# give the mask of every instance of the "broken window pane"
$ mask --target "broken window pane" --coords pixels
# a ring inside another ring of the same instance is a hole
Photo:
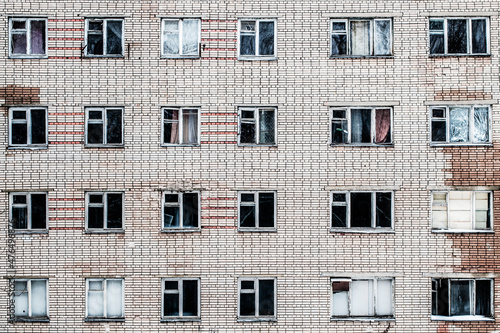
[[[28,303],[28,292],[27,281],[15,281],[14,295],[15,315],[18,316],[29,316]]]
[[[379,279],[381,280],[377,280],[377,298],[376,296],[377,304],[377,316],[387,316],[392,315],[393,311],[392,298],[392,280],[385,280]]]
[[[122,312],[123,305],[122,280],[107,280],[106,293],[106,311],[107,317],[123,317],[123,310]]]
[[[450,142],[469,142],[469,109],[461,107],[454,107],[449,109],[450,121]]]
[[[375,37],[374,46],[375,50],[374,51],[375,55],[391,55],[391,27],[390,20],[374,20],[374,39]]]
[[[347,137],[348,133],[347,128],[347,120],[333,120],[332,123],[332,143],[337,144],[343,143],[347,143]]]
[[[46,144],[46,120],[45,116],[46,112],[42,109],[38,110],[34,109],[31,112],[31,130],[32,134],[31,136],[32,144]]]
[[[259,110],[259,125],[260,135],[259,142],[262,144],[273,144],[275,140],[274,139],[275,125],[274,114],[274,110]]]
[[[372,205],[372,193],[351,193],[351,209],[350,207],[351,215],[351,227],[371,227]]]
[[[471,293],[472,281],[468,280],[461,280],[457,281],[450,281],[450,316],[459,315],[471,315],[470,299]]]
[[[259,280],[259,315],[274,315],[274,280]]]
[[[249,206],[245,205],[241,205],[240,208],[240,227],[255,227],[255,206],[253,205]]]
[[[274,193],[259,193],[259,227],[274,227]]]
[[[392,227],[392,194],[389,192],[383,193],[385,192],[376,192],[376,227]]]
[[[31,280],[31,306],[32,316],[47,316],[47,299],[46,284],[46,280]]]
[[[350,27],[351,49],[351,55],[370,55],[371,53],[370,38],[371,40],[370,33],[370,21],[350,21]]]
[[[198,316],[198,280],[183,280],[183,316]]]
[[[489,109],[486,107],[478,107],[474,109],[474,125],[473,138],[473,142],[489,142]]]
[[[198,110],[183,110],[183,143],[194,144],[198,142]]]
[[[447,215],[447,197],[446,193],[433,193],[433,197],[432,216],[432,227],[434,228],[443,229],[447,227],[448,216]]]
[[[122,214],[123,210],[122,203],[122,194],[107,194],[107,215],[108,213],[107,220],[107,228],[122,228]]]
[[[467,19],[448,19],[448,36],[447,40],[448,44],[448,53],[455,54],[462,54],[467,53]]]
[[[45,194],[31,194],[31,225],[32,229],[46,229],[46,223],[47,219],[46,214],[46,205],[47,203]]]
[[[391,141],[391,109],[375,109],[375,143],[379,144],[390,143]]]
[[[89,24],[89,30],[87,36],[87,54],[94,55],[103,55],[104,51],[103,37],[102,26],[103,22],[95,22],[91,21],[87,24]]]
[[[255,41],[256,37],[255,32],[255,27],[256,21],[241,21],[240,48],[240,55],[255,55]]]
[[[107,142],[109,144],[118,144],[122,143],[122,109],[110,109],[106,111],[107,123],[106,122],[107,128],[106,127]]]
[[[46,20],[31,20],[31,54],[45,54],[46,47],[45,42],[46,38],[45,33],[46,30],[45,25]]]
[[[259,51],[260,55],[274,55],[274,22],[270,21],[271,22],[260,21],[259,26]]]
[[[374,316],[374,295],[373,280],[357,280],[351,282],[351,316]]]
[[[340,281],[338,282],[332,282],[332,291],[333,295],[332,300],[332,316],[349,316],[349,307],[348,303],[349,293],[349,281]]]
[[[122,55],[122,21],[117,21],[107,20],[107,42],[106,46],[107,54],[116,55]]]
[[[180,226],[179,222],[179,207],[177,206],[165,206],[164,209],[164,228],[178,227]]]
[[[351,109],[351,143],[371,143],[371,109]]]
[[[491,308],[491,294],[492,286],[491,280],[476,280],[476,301],[475,314],[488,317],[491,317],[492,313]]]
[[[179,21],[175,20],[164,20],[164,39],[163,52],[166,54],[179,54],[180,50],[179,43]]]
[[[198,227],[198,209],[199,211],[198,202],[198,193],[183,193],[183,227],[187,227],[196,228]]]
[[[472,33],[472,53],[487,53],[487,41],[486,24],[486,20],[482,19],[475,19],[471,21]]]
[[[490,193],[486,192],[476,192],[475,195],[475,229],[491,229],[490,218]]]
[[[199,20],[192,20],[188,19],[183,21],[183,54],[188,55],[198,55],[198,49],[199,39],[198,35],[199,31]]]

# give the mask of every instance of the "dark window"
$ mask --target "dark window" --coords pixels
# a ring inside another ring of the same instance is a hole
[[[484,18],[433,18],[429,20],[429,46],[430,54],[437,55],[441,55],[487,54],[488,52],[488,19]]]
[[[239,225],[240,229],[266,229],[268,228],[275,229],[275,192],[240,192],[239,217]]]
[[[256,279],[240,280],[239,309],[239,316],[243,318],[247,317],[272,319],[275,315],[275,279],[268,279],[264,278],[260,279]]]
[[[119,108],[86,108],[86,126],[87,130],[86,137],[86,146],[119,146],[123,145],[123,109]]]
[[[47,193],[11,193],[11,217],[14,229],[25,230],[47,230]]]
[[[276,144],[276,130],[275,125],[276,109],[259,108],[251,109],[244,108],[246,109],[240,109],[240,120],[239,143],[242,145],[272,145]]]
[[[239,51],[241,57],[248,58],[254,58],[265,57],[263,58],[275,57],[276,53],[275,51],[276,25],[274,20],[240,20]]]
[[[85,50],[87,56],[123,56],[123,20],[119,19],[87,19],[86,24],[86,42],[87,44]]]
[[[96,229],[123,229],[123,193],[87,193],[87,229],[93,230]]]
[[[176,317],[199,317],[199,279],[163,279],[163,318]]]
[[[15,147],[46,147],[47,143],[47,110],[43,108],[12,108],[9,110],[10,116],[9,118],[10,122],[10,146]]]
[[[164,193],[163,222],[163,230],[174,229],[198,229],[200,216],[199,215],[199,193],[195,192],[188,192],[184,193]]]
[[[392,228],[392,192],[361,192],[339,193],[332,192],[331,197],[331,228]]]
[[[10,56],[15,57],[43,57],[47,55],[47,45],[46,47],[47,39],[46,33],[47,27],[47,19],[37,18],[10,18]]]

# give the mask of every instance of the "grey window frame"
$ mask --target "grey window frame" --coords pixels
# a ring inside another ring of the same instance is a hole
[[[458,104],[456,105],[438,105],[429,107],[429,141],[432,146],[463,145],[491,145],[492,141],[492,110],[491,105],[473,104],[475,105],[462,105]],[[469,135],[469,141],[463,142],[454,142],[450,141],[450,117],[449,113],[451,108],[469,108],[469,118],[468,116],[469,123],[469,127],[468,131]],[[473,142],[474,120],[474,110],[477,108],[488,108],[488,141],[482,142]],[[432,141],[432,129],[433,123],[438,121],[446,123],[446,141]],[[444,109],[445,113],[445,117],[443,118],[433,116],[433,111],[438,109]]]
[[[361,190],[354,190],[350,191],[330,191],[330,231],[333,232],[394,232],[395,216],[395,199],[394,191],[390,190],[365,191]],[[371,193],[371,227],[351,227],[351,216],[350,212],[351,202],[351,193]],[[376,193],[391,193],[391,227],[377,227],[376,224]],[[332,222],[333,206],[346,206],[346,227],[333,227]],[[333,202],[333,194],[345,194],[346,200],[345,202]]]
[[[47,107],[41,106],[24,106],[19,107],[9,107],[9,148],[32,149],[46,149],[48,146],[48,114]],[[31,111],[34,110],[44,110],[45,114],[45,144],[32,144],[32,130]],[[27,123],[27,144],[12,144],[12,135],[13,134],[12,125],[18,123]],[[26,111],[26,120],[21,120],[13,119],[13,111]]]
[[[12,211],[14,207],[22,207],[26,206],[27,212],[27,229],[15,229],[16,233],[47,233],[49,228],[48,223],[49,219],[48,196],[48,192],[42,192],[37,191],[29,192],[25,191],[21,192],[9,192],[9,214],[11,221],[13,218],[13,213]],[[45,207],[46,217],[45,228],[41,229],[32,229],[32,219],[31,196],[34,194],[44,194],[46,203]],[[26,195],[26,204],[13,204],[13,195]]]
[[[161,58],[200,58],[201,46],[201,18],[181,17],[183,18],[161,18],[161,34],[160,55]],[[183,42],[182,35],[184,23],[185,20],[198,20],[198,45],[196,54],[182,54],[183,46]],[[167,21],[175,21],[179,22],[179,54],[164,53],[164,37],[165,33],[164,22]]]
[[[167,107],[161,107],[161,116],[162,120],[161,127],[161,146],[165,147],[186,146],[200,146],[201,128],[201,116],[200,107]],[[190,110],[196,110],[197,114],[197,142],[193,143],[183,143],[183,125],[184,121],[183,116],[185,111],[189,111]],[[173,121],[165,119],[165,110],[177,110],[179,115],[178,119],[176,122],[178,125],[178,139],[179,143],[164,143],[164,123],[176,123]]]
[[[276,107],[268,106],[250,107],[242,106],[238,108],[238,146],[278,146],[277,133],[277,128],[278,108]],[[274,113],[274,143],[260,143],[260,132],[261,134],[260,125],[260,111],[271,111],[271,109]],[[249,124],[253,124],[255,127],[255,143],[241,143],[241,127],[243,123]],[[242,111],[250,111],[254,112],[254,118],[250,119],[242,119]]]
[[[184,277],[182,278],[161,278],[162,287],[161,308],[161,321],[201,321],[201,279],[196,277]],[[187,316],[183,315],[183,282],[187,280],[192,281],[197,281],[197,302],[198,308],[197,307],[198,316]],[[164,316],[164,295],[168,293],[171,294],[179,294],[179,316]],[[178,293],[173,292],[169,292],[165,290],[165,281],[178,281]]]
[[[277,277],[239,277],[238,280],[238,293],[237,316],[237,321],[241,322],[250,321],[277,321]],[[258,311],[260,302],[259,295],[259,288],[261,280],[274,280],[274,296],[273,294],[274,315],[271,316],[267,315],[259,315]],[[252,316],[248,315],[240,315],[240,310],[241,294],[244,293],[255,293],[255,302],[254,306],[255,311],[255,315]],[[253,292],[242,292],[241,283],[244,281],[254,281],[254,287]]]
[[[395,278],[393,277],[383,276],[385,277],[362,277],[340,278],[330,278],[330,319],[335,321],[346,320],[395,320]],[[351,285],[353,281],[373,281],[373,307],[374,316],[355,316],[351,315],[352,289]],[[348,303],[348,312],[349,312],[347,316],[334,316],[333,313],[334,306],[333,305],[333,289],[332,282],[349,282]],[[391,295],[392,315],[377,315],[377,286],[379,280],[391,280]]]
[[[251,191],[243,190],[238,192],[238,230],[243,232],[252,231],[262,231],[271,232],[277,230],[277,191],[271,190],[257,190]],[[273,227],[260,227],[259,208],[258,195],[261,193],[273,193],[274,204]],[[243,206],[255,206],[255,227],[243,227],[240,225],[241,207]],[[245,203],[241,201],[241,194],[254,194],[254,200],[253,204],[249,203]]]
[[[85,45],[84,52],[85,57],[92,58],[124,58],[125,50],[125,26],[124,21],[125,21],[123,17],[115,17],[117,18],[109,17],[86,17],[85,20],[85,26],[84,41]],[[121,40],[122,54],[107,54],[107,21],[122,21],[122,36]],[[90,32],[89,27],[89,23],[94,21],[102,21],[103,25],[102,36],[103,34],[103,55],[88,54],[88,36]]]
[[[125,228],[125,197],[124,192],[118,191],[90,191],[85,193],[85,231],[88,233],[103,233],[123,232]],[[122,220],[122,224],[121,228],[108,228],[107,225],[108,219],[107,212],[108,204],[107,206],[108,194],[120,194],[122,201],[122,214],[121,218]],[[103,207],[103,228],[88,228],[89,216],[89,208],[93,206],[94,207]],[[90,203],[90,195],[103,195],[103,204]]]
[[[124,291],[125,287],[125,278],[86,278],[85,285],[86,283],[85,304],[85,321],[124,321],[125,315],[125,295]],[[117,280],[121,281],[121,289],[122,309],[121,307],[122,316],[117,317],[113,316],[107,316],[107,281],[111,280]],[[102,281],[103,303],[103,307],[104,317],[96,317],[88,315],[89,301],[89,281]]]
[[[9,17],[9,37],[8,46],[9,58],[48,58],[48,21],[47,17]],[[45,54],[31,54],[31,24],[27,24],[32,21],[45,21]],[[26,21],[26,28],[21,30],[26,30],[27,42],[27,54],[16,54],[12,53],[12,35],[15,34],[17,29],[13,29],[13,21]]]
[[[428,35],[428,39],[429,57],[456,56],[472,56],[476,55],[483,56],[488,56],[491,54],[490,29],[490,21],[489,17],[468,17],[459,16],[455,17],[429,17],[427,23]],[[449,19],[454,20],[467,20],[467,53],[448,53],[448,27],[447,22]],[[486,53],[472,53],[472,42],[471,33],[472,29],[471,25],[473,20],[485,20],[486,24]],[[444,53],[431,53],[430,35],[435,34],[443,35],[444,39]],[[443,20],[443,31],[438,33],[430,31],[430,22],[433,20]]]
[[[14,314],[14,321],[39,322],[49,322],[49,284],[47,278],[14,278],[9,281],[13,283],[22,282],[26,282],[28,297],[28,315],[24,316],[18,316]],[[45,281],[45,288],[46,296],[45,294],[46,305],[45,303],[46,309],[46,316],[32,316],[32,298],[31,285],[32,281]],[[15,305],[15,299],[16,295],[14,290],[10,297],[10,301]]]
[[[124,107],[118,106],[98,106],[94,107],[90,106],[85,108],[85,148],[97,148],[101,147],[116,148],[124,147],[124,136],[125,132],[124,123],[124,115],[125,117]],[[121,110],[121,143],[107,143],[107,114],[108,110]],[[90,124],[102,124],[103,130],[103,143],[88,143],[88,134],[89,136],[88,125]],[[101,111],[103,116],[101,120],[89,119],[89,113],[92,111]]]
[[[238,33],[237,44],[237,48],[238,60],[277,60],[277,18],[239,18],[238,20],[237,35]],[[274,55],[260,55],[259,42],[259,30],[260,22],[274,22]],[[255,55],[241,55],[240,45],[241,41],[241,36],[247,34],[255,35]],[[253,34],[248,32],[242,31],[241,26],[241,22],[255,22],[255,31]]]
[[[162,194],[161,225],[161,232],[199,232],[201,229],[201,195],[200,191],[163,191]],[[183,204],[183,193],[196,193],[198,198],[198,220],[197,227],[184,227]],[[169,228],[164,227],[165,223],[164,214],[164,208],[168,206],[169,207],[179,207],[179,227],[175,227]],[[178,199],[177,203],[165,203],[165,194],[178,194]]]

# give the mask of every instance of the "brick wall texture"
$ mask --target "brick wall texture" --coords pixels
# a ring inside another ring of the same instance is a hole
[[[499,45],[500,1],[453,0],[377,0],[241,1],[151,0],[103,1],[35,0],[25,1],[0,0],[0,185],[0,332],[309,332],[491,332],[500,329],[500,321],[452,322],[431,320],[431,277],[458,274],[494,277],[494,318],[500,317],[500,243],[499,154],[500,130]],[[394,276],[394,317],[393,321],[330,321],[331,276]],[[477,188],[494,190],[494,233],[431,233],[431,190]],[[394,191],[394,233],[339,233],[330,231],[330,191],[361,190]],[[434,102],[490,104],[492,117],[492,145],[439,147],[429,145],[429,106]],[[393,106],[393,146],[330,146],[329,141],[329,109],[334,104]],[[393,21],[393,56],[373,58],[329,58],[329,20],[334,17],[390,17]],[[489,17],[490,56],[429,57],[428,17]],[[15,235],[15,267],[10,269],[7,257],[9,191],[47,191],[49,223],[48,233]],[[20,278],[49,278],[49,323],[8,322],[8,276]],[[161,322],[161,279],[167,277],[200,277],[201,286],[201,322]],[[125,322],[85,322],[85,279],[92,277],[122,277],[125,282]],[[277,277],[276,322],[237,322],[238,277]],[[46,105],[48,112],[48,148],[39,150],[9,149],[8,107],[20,105]],[[194,59],[160,59],[160,21],[162,17],[201,17],[201,57]],[[201,191],[201,231],[192,233],[161,233],[161,192],[168,189]],[[86,17],[124,17],[125,57],[116,59],[81,57]],[[238,18],[275,18],[277,23],[277,59],[270,61],[240,61],[237,54]],[[85,106],[124,106],[124,148],[84,148],[84,110]],[[124,192],[125,233],[85,233],[85,191],[119,190]],[[242,232],[237,229],[237,191],[241,190],[272,190],[277,192],[277,232]],[[48,17],[48,59],[11,59],[8,51],[9,17]],[[201,145],[194,147],[161,147],[161,110],[165,106],[199,106],[201,115]],[[238,107],[257,105],[277,107],[277,146],[237,146]]]

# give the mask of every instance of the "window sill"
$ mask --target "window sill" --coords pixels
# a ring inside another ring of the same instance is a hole
[[[331,56],[328,58],[333,59],[393,59],[395,58],[394,55],[340,55],[338,56]]]
[[[162,323],[171,322],[201,322],[201,318],[197,317],[193,318],[174,317],[172,318],[163,318],[159,321]]]
[[[48,149],[48,145],[34,146],[28,145],[24,145],[26,146],[8,146],[7,150],[46,150]]]
[[[125,318],[121,317],[122,318],[85,318],[84,322],[125,322]]]
[[[270,233],[277,233],[277,229],[275,228],[238,228],[238,231],[241,232],[253,232]]]
[[[478,316],[471,315],[455,316],[445,316],[431,315],[431,320],[434,321],[495,321],[495,319],[490,317]]]
[[[461,57],[472,57],[487,58],[491,57],[491,54],[429,54],[429,58],[442,58]]]
[[[451,147],[462,146],[468,146],[466,147],[473,146],[492,146],[494,145],[490,142],[480,143],[470,143],[466,142],[460,143],[461,142],[444,143],[446,142],[441,143],[431,142],[430,145],[432,147],[448,147],[453,146]]]
[[[387,144],[382,144],[362,143],[348,143],[336,144],[330,143],[330,146],[333,147],[379,147],[394,148],[394,144],[393,143]]]
[[[10,321],[13,322],[46,322],[46,323],[50,322],[50,319],[47,317],[16,317]]]
[[[395,230],[393,229],[370,228],[369,228],[330,228],[330,232],[335,233],[378,233],[391,234],[395,234]]]
[[[238,58],[239,61],[273,61],[277,60],[277,57],[275,56],[243,56],[239,55]]]
[[[192,233],[201,232],[201,228],[162,228],[161,231],[163,233]]]
[[[90,234],[121,234],[125,233],[125,230],[123,229],[85,229],[85,233]]]
[[[434,233],[469,233],[488,234],[493,234],[495,233],[494,230],[485,230],[465,229],[432,229],[431,232]]]
[[[126,147],[122,144],[118,145],[92,145],[86,144],[85,143],[84,148],[88,149],[93,148],[102,149],[100,148],[109,149],[123,149]]]
[[[363,321],[368,322],[387,321],[393,321],[397,320],[395,318],[391,316],[392,317],[332,317],[331,316],[330,321]]]
[[[9,55],[9,59],[48,59],[48,55]]]
[[[261,317],[263,318],[257,317],[254,317],[250,318],[239,318],[238,317],[237,322],[277,322],[277,321],[276,317]]]

